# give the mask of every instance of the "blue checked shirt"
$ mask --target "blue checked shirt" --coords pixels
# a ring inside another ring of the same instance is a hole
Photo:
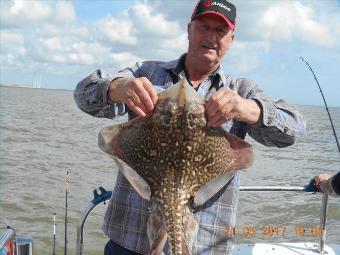
[[[234,120],[224,123],[221,127],[244,140],[247,133],[256,141],[266,146],[285,147],[294,144],[296,134],[305,132],[305,124],[301,115],[289,104],[282,99],[274,100],[265,95],[261,89],[251,80],[225,75],[221,67],[220,67],[199,85],[198,92],[203,97],[207,99],[223,85],[235,91],[242,97],[256,100],[262,108],[262,117],[256,124],[252,125]],[[185,54],[178,59],[168,62],[145,61],[137,64],[133,67],[125,69],[115,73],[108,73],[98,70],[78,83],[74,95],[75,100],[79,108],[85,112],[97,117],[113,118],[118,115],[128,114],[130,119],[137,116],[123,104],[110,102],[107,95],[109,83],[117,77],[147,77],[155,85],[157,90],[161,90],[173,85],[180,79],[185,77],[184,64]],[[148,254],[149,248],[149,243],[146,231],[150,205],[148,201],[141,198],[120,172],[118,174],[114,190],[108,208],[106,212],[102,229],[108,235],[111,240],[128,249],[144,254]],[[193,254],[212,255],[230,254],[232,247],[232,235],[226,235],[226,227],[235,225],[236,215],[239,193],[239,173],[236,173],[232,179],[198,211],[193,214],[199,224],[199,231],[193,247]]]

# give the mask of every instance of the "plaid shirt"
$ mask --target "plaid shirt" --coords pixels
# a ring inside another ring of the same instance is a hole
[[[268,146],[285,147],[294,143],[296,134],[305,132],[305,125],[301,115],[290,105],[281,99],[275,101],[263,94],[262,90],[250,80],[226,75],[220,67],[199,85],[198,92],[206,99],[223,86],[229,87],[245,98],[256,100],[262,107],[262,117],[256,124],[252,125],[234,120],[224,123],[221,127],[244,140],[247,133],[254,139],[264,145]],[[108,87],[111,81],[118,77],[147,77],[155,85],[157,90],[161,90],[173,85],[180,79],[185,77],[184,64],[185,54],[180,59],[169,62],[163,62],[149,61],[138,63],[133,67],[122,70],[116,73],[106,74],[101,69],[79,82],[74,94],[75,101],[80,109],[87,113],[97,117],[113,118],[118,115],[128,113],[131,120],[136,115],[123,104],[110,102],[107,96]],[[149,248],[149,243],[146,231],[150,205],[148,201],[141,198],[120,172],[118,174],[114,190],[104,220],[103,231],[116,243],[128,249],[144,254],[148,254]],[[226,226],[235,226],[236,212],[239,193],[239,173],[236,173],[233,179],[229,182],[197,212],[193,214],[199,225],[199,231],[193,247],[193,254],[209,254],[213,255],[230,254],[232,247],[232,239],[226,235]]]

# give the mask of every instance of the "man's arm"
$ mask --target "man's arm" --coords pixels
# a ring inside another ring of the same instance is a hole
[[[251,81],[247,79],[234,79],[231,84],[230,88],[226,87],[221,88],[213,95],[209,99],[206,106],[208,125],[213,126],[219,126],[228,120],[233,119],[240,122],[245,123],[247,131],[252,138],[266,146],[285,147],[294,144],[296,135],[305,133],[305,123],[300,113],[292,106],[282,99],[274,100],[264,94],[262,90]]]
[[[274,100],[264,95],[260,89],[252,97],[252,99],[257,101],[261,108],[261,116],[256,124],[249,125],[248,130],[249,135],[255,140],[266,146],[285,147],[289,146],[295,143],[296,137],[300,135],[304,135],[306,131],[306,125],[303,117],[297,109],[283,99]]]
[[[126,106],[127,106],[138,115],[144,116],[152,112],[157,100],[157,93],[150,81],[144,77],[138,77],[139,67],[137,63],[133,68],[128,68],[116,73],[107,74],[100,70],[98,70],[78,83],[74,93],[74,98],[79,108],[83,111],[93,116],[100,117],[113,118],[118,115],[122,115],[127,112]]]
[[[121,74],[117,73],[111,73],[109,74],[105,73],[101,70],[98,70],[82,80],[78,83],[74,92],[74,98],[77,105],[81,110],[93,116],[98,117],[113,118],[118,115],[123,115],[126,111],[125,104],[117,102],[115,103],[109,100],[108,93],[108,89],[111,82],[121,75],[128,75],[128,73]]]

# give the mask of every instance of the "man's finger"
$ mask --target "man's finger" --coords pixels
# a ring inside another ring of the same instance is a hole
[[[135,105],[139,105],[145,108],[147,112],[152,112],[154,108],[154,104],[150,96],[148,91],[145,88],[143,83],[142,86],[138,86],[135,90],[135,92],[137,95],[139,99],[138,103],[134,101],[137,104]]]
[[[144,118],[146,115],[146,114],[141,108],[137,107],[133,101],[129,98],[130,99],[127,99],[126,103],[129,108],[135,113],[139,116],[143,116]]]
[[[207,125],[210,126],[215,126],[214,124],[219,120],[224,117],[223,116],[221,113],[216,113],[216,114],[211,117],[212,118],[208,118],[208,122]]]
[[[150,81],[148,82],[143,83],[145,89],[148,93],[153,103],[153,106],[156,105],[157,101],[158,101],[158,97],[157,92],[155,88]]]
[[[218,127],[227,121],[223,116],[222,117],[216,118],[213,119],[208,121],[208,126],[214,127]]]
[[[226,104],[230,101],[230,98],[228,94],[223,91],[220,93],[218,90],[213,96],[209,98],[207,105],[206,112],[208,116],[214,116],[217,112],[222,110]]]
[[[211,96],[210,97],[207,102],[206,106],[206,110],[212,111],[214,106],[215,102],[219,100],[219,98],[223,96],[223,91],[220,89]]]
[[[220,117],[222,116],[226,116],[231,110],[232,112],[233,107],[230,103],[229,100],[231,100],[227,97],[223,97],[216,105],[212,107],[210,111],[206,111],[208,119],[218,116]]]
[[[139,92],[135,92],[131,98],[131,99],[135,105],[135,106],[139,108],[146,114],[150,113],[152,111],[149,111],[145,103],[145,97],[144,99],[138,94],[137,93]],[[149,100],[151,100],[150,97]],[[145,91],[144,93],[146,93]]]
[[[233,108],[234,110],[234,106],[230,101],[228,102],[225,104],[224,104],[222,109],[220,110],[224,116],[230,118],[230,116],[228,115],[232,114]]]
[[[148,111],[146,107],[140,98],[138,94],[134,90],[130,90],[130,91],[126,97],[126,100],[130,100],[132,103],[132,107],[135,106],[137,107],[145,113],[143,114],[147,114],[148,112]]]
[[[213,127],[218,127],[225,123],[227,120],[224,118],[222,118],[217,121],[216,122],[214,125],[216,125]]]

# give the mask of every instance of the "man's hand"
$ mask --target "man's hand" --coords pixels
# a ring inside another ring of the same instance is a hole
[[[153,85],[148,79],[144,77],[138,78],[119,78],[110,83],[108,94],[109,98],[114,102],[122,102],[126,104],[133,112],[140,116],[144,116],[149,115],[153,111],[158,99],[157,93]]]
[[[326,192],[325,181],[326,181],[332,176],[328,174],[320,174],[314,177],[315,181],[315,183],[318,189],[322,192]]]
[[[216,93],[211,96],[208,101],[205,108],[206,116],[208,121],[208,125],[213,127],[217,127],[229,120],[234,119],[245,122],[250,124],[254,124],[258,121],[261,116],[261,109],[255,100],[247,99],[241,97],[234,91],[228,88],[224,87],[219,89]]]

